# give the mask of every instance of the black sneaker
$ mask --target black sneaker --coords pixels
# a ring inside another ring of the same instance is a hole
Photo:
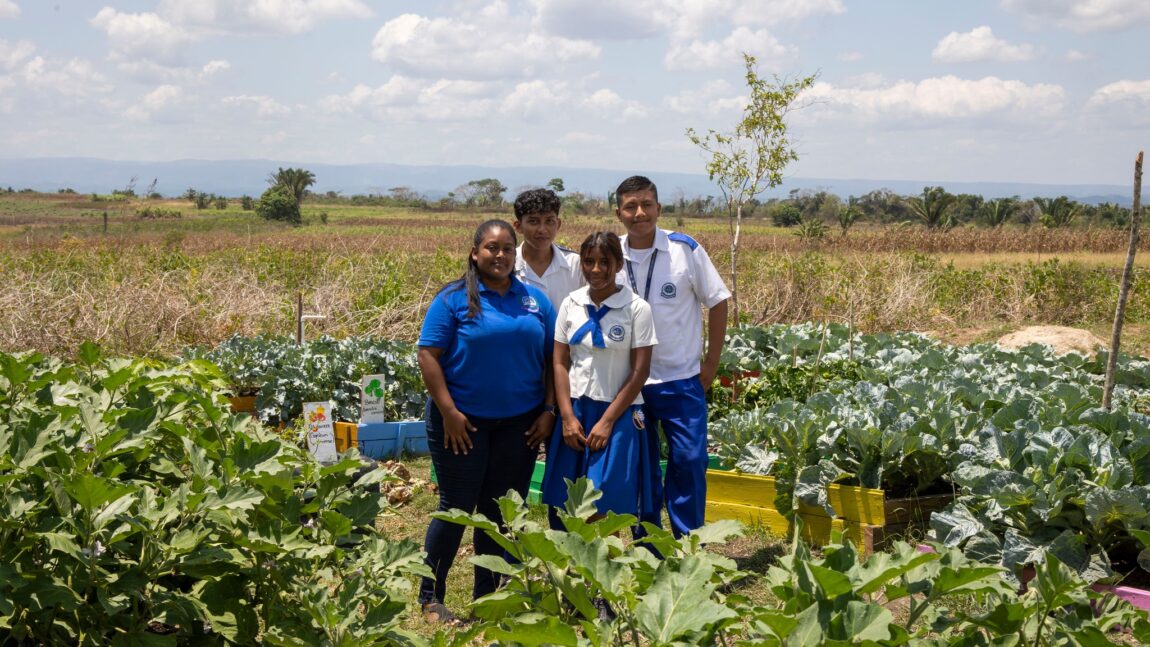
[[[617,615],[611,607],[609,603],[603,598],[594,598],[593,603],[594,607],[597,609],[599,622],[613,622],[617,617]]]

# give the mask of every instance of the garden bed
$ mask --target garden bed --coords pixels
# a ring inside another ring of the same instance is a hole
[[[925,528],[931,512],[941,509],[953,500],[952,495],[936,495],[913,498],[887,499],[883,490],[833,484],[827,487],[828,500],[836,515],[832,518],[822,507],[799,504],[799,513],[803,523],[803,537],[817,545],[831,542],[833,532],[841,532],[865,553],[884,548],[888,542],[915,529]],[[714,468],[707,471],[707,485],[706,522],[724,519],[736,519],[748,524],[765,527],[778,535],[789,535],[790,523],[774,506],[776,491],[774,477],[752,475]]]

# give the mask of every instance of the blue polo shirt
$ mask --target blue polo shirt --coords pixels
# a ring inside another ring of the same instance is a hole
[[[444,349],[440,361],[449,391],[457,408],[464,413],[483,418],[502,418],[525,414],[544,401],[544,370],[552,356],[555,316],[554,308],[543,292],[512,277],[510,287],[504,295],[480,285],[481,314],[469,319],[466,288],[460,283],[449,285],[434,298],[424,319],[418,346]]]

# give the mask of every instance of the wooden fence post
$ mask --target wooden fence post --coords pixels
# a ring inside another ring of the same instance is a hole
[[[1129,245],[1120,288],[1113,327],[1110,351],[1106,368],[1103,401],[1104,408],[1110,411],[1114,386],[1116,366],[1125,309],[1132,280],[1133,266],[1139,239],[1139,228],[1141,212],[1141,192],[1143,152],[1139,151],[1135,163],[1134,188]]]

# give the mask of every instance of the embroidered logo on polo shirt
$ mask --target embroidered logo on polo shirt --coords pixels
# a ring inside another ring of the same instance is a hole
[[[608,337],[612,340],[617,342],[623,340],[625,336],[625,329],[620,325],[615,325],[610,328],[608,332]]]
[[[675,298],[677,292],[676,287],[673,283],[667,282],[661,287],[660,294],[663,298],[670,299]]]
[[[532,313],[539,313],[539,308],[538,303],[534,297],[530,296],[523,296],[522,299],[522,305],[525,310]]]

